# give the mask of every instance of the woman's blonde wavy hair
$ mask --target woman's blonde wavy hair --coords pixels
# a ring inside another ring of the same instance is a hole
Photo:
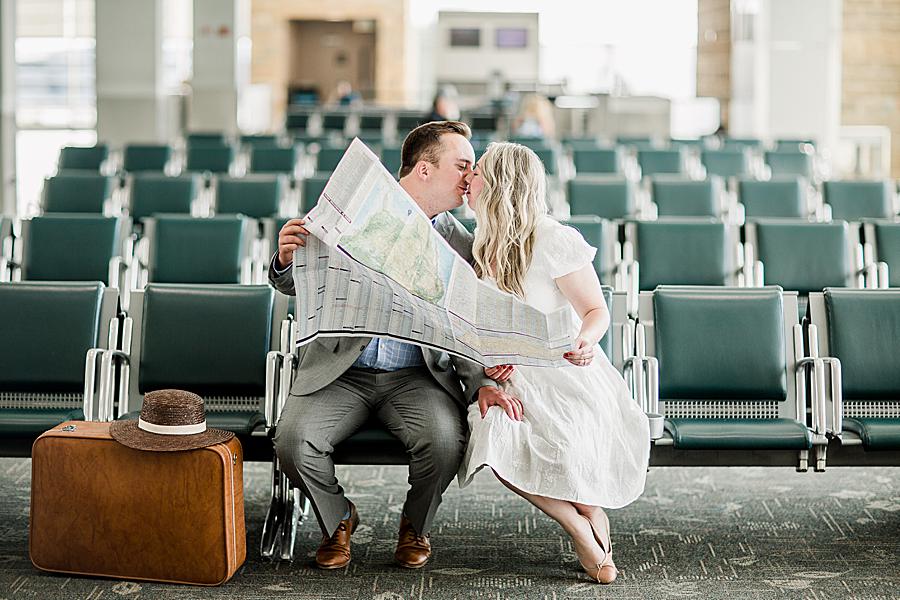
[[[492,275],[499,289],[524,298],[524,278],[532,260],[536,226],[539,218],[547,213],[545,172],[542,162],[532,150],[525,146],[513,143],[493,143],[488,146],[478,166],[479,174],[483,179],[483,187],[475,204],[477,225],[473,247],[476,274],[480,277]]]

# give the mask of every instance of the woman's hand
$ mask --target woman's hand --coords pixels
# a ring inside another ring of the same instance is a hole
[[[515,366],[511,365],[499,365],[494,367],[485,367],[484,372],[487,377],[499,383],[502,383],[506,381],[511,377],[515,370]]]
[[[575,350],[564,353],[563,357],[575,366],[586,366],[590,364],[594,358],[597,346],[596,342],[592,342],[579,334],[575,341]]]

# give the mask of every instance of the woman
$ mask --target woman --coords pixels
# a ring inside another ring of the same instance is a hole
[[[515,136],[522,138],[530,138],[551,139],[555,137],[555,123],[553,113],[553,104],[544,96],[537,94],[529,94],[522,99],[517,116],[513,119],[512,129]]]
[[[633,501],[643,492],[649,457],[650,436],[647,419],[628,391],[625,382],[596,345],[609,327],[610,318],[593,265],[594,250],[575,229],[564,226],[546,215],[544,167],[538,157],[527,147],[510,143],[491,143],[470,177],[468,204],[475,212],[477,224],[473,249],[477,275],[545,312],[570,305],[574,348],[563,355],[573,366],[554,368],[501,366],[484,371],[502,384],[524,405],[521,420],[515,420],[499,407],[469,406],[468,418],[471,436],[460,472],[461,487],[467,485],[479,469],[489,466],[501,482],[559,523],[572,538],[582,568],[600,583],[611,583],[618,575],[612,556],[608,518],[600,506],[619,508]]]

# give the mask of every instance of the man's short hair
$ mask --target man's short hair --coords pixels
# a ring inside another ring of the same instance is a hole
[[[462,135],[467,139],[471,139],[471,130],[467,124],[457,121],[434,121],[418,126],[409,133],[403,143],[401,151],[401,166],[398,177],[402,178],[410,173],[418,162],[423,160],[432,164],[437,164],[442,146],[441,137],[449,133]]]

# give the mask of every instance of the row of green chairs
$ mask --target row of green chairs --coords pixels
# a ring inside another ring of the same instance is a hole
[[[798,175],[812,179],[815,175],[813,155],[801,152],[766,151],[761,164],[756,161],[754,155],[746,149],[738,148],[708,149],[700,151],[696,156],[684,147],[677,147],[670,149],[639,149],[636,153],[637,163],[644,177],[662,173],[688,175],[698,170],[694,162],[698,159],[706,174],[727,177],[759,176],[763,163],[772,176]],[[620,146],[612,148],[577,148],[572,150],[572,159],[577,173],[625,173],[628,159],[627,146]]]
[[[602,282],[623,290],[648,290],[662,284],[725,285],[759,286],[773,283],[804,294],[830,286],[859,287],[887,287],[900,268],[900,223],[891,221],[868,221],[864,228],[842,221],[822,222],[770,219],[750,220],[743,228],[713,219],[664,218],[654,221],[626,221],[622,225],[596,217],[577,217],[566,221],[598,249],[594,266]],[[147,282],[249,283],[260,280],[277,243],[277,233],[288,217],[255,220],[241,215],[221,215],[211,218],[193,218],[183,215],[156,215],[145,220],[144,233],[132,257],[129,219],[84,215],[47,215],[22,222],[12,280],[99,279],[122,289],[142,288]],[[140,276],[124,273],[128,264],[140,269]],[[57,258],[59,246],[69,248],[64,257]],[[463,219],[463,224],[471,229],[475,223]]]
[[[29,456],[33,441],[40,434],[63,421],[96,418],[99,388],[109,389],[110,380],[98,377],[102,354],[117,347],[120,330],[117,314],[117,293],[98,282],[74,283],[64,282],[0,283],[0,314],[4,315],[3,334],[0,338],[0,456]]]
[[[354,135],[382,139],[396,132],[397,139],[402,139],[409,131],[422,124],[427,120],[424,110],[344,109],[289,108],[285,118],[285,129],[290,133],[310,134],[317,130],[318,135],[335,134],[341,136]],[[472,112],[463,115],[462,120],[468,124],[474,132],[483,135],[493,135],[497,129],[497,117],[489,113]]]
[[[699,159],[707,175],[715,175],[723,177],[759,177],[761,173],[752,153],[746,148],[703,149],[699,154]],[[690,153],[683,148],[671,149],[641,149],[637,151],[637,160],[643,177],[659,174],[676,174],[687,175],[691,172]],[[767,151],[763,156],[765,165],[772,176],[797,175],[810,179],[814,179],[813,156],[805,152]]]
[[[796,293],[773,286],[761,288],[723,288],[663,286],[640,294],[640,309],[635,323],[635,355],[626,362],[626,373],[638,389],[636,396],[653,421],[663,420],[663,427],[656,426],[650,465],[793,465],[805,471],[811,456],[817,472],[829,465],[900,465],[900,407],[895,400],[900,392],[898,343],[900,332],[900,290],[824,289],[811,297],[811,321],[799,323]]]
[[[897,199],[891,180],[866,180],[826,181],[821,184],[821,197],[805,179],[796,176],[780,177],[762,181],[751,178],[743,178],[736,181],[736,195],[727,194],[723,180],[718,177],[696,180],[677,175],[656,175],[647,184],[648,197],[642,202],[642,188],[625,176],[577,176],[565,182],[570,215],[592,215],[615,219],[661,216],[708,216],[729,218],[739,223],[745,218],[778,217],[809,218],[815,217],[853,220],[891,218],[897,214]]]
[[[582,143],[563,142],[561,148],[569,154],[576,174],[628,174],[631,161],[635,159],[643,175],[670,174],[688,175],[698,171],[697,161],[703,167],[706,174],[724,177],[759,177],[763,164],[774,177],[793,175],[814,179],[816,175],[813,153],[804,148],[771,150],[762,153],[760,162],[749,146],[727,146],[718,149],[695,147],[682,144],[673,144],[671,148],[633,147],[628,145],[602,146],[593,139]],[[542,139],[511,139],[527,145],[540,154],[560,149],[556,143]]]
[[[222,132],[189,132],[184,139],[184,147],[212,147],[232,145],[244,148],[286,145],[290,142],[290,137],[283,134],[245,134],[235,137]],[[122,148],[125,164],[132,163],[126,170],[161,170],[163,164],[171,158],[174,150],[173,145],[164,143],[127,143]],[[111,151],[109,145],[101,142],[91,146],[66,146],[61,149],[58,166],[62,170],[99,170],[103,162],[110,158]]]
[[[168,388],[188,389],[204,396],[210,426],[237,432],[253,460],[270,460],[271,444],[266,436],[274,415],[274,361],[281,348],[281,329],[288,313],[286,298],[267,286],[152,284],[134,295],[132,307],[128,315],[117,308],[118,293],[99,282],[20,282],[0,285],[0,312],[18,315],[5,327],[0,346],[0,391],[0,453],[28,457],[34,437],[63,421],[73,419],[106,420],[134,416],[146,391]]]
[[[666,139],[650,136],[619,135],[612,139],[589,136],[574,136],[564,137],[561,141],[563,146],[573,149],[588,149],[600,147],[607,147],[616,145],[628,148],[639,149],[645,148],[650,149],[656,148],[661,149],[672,147],[676,148],[681,147],[694,150],[726,148],[724,149],[748,149],[760,152],[767,150],[791,152],[798,150],[808,151],[815,151],[815,142],[809,139],[791,138],[782,138],[768,142],[760,138],[751,138],[708,136],[690,139],[680,139],[676,138]]]
[[[187,146],[184,152],[183,171],[201,173],[228,173],[236,170],[235,161],[239,154],[238,148],[231,144],[200,143]],[[123,148],[121,170],[127,173],[162,172],[171,173],[175,170],[173,162],[177,154],[175,149],[167,144],[128,144]],[[293,174],[297,169],[301,154],[298,147],[291,145],[286,146],[255,144],[248,148],[248,168],[250,172],[265,173],[284,173]],[[104,143],[93,147],[78,147],[68,146],[61,149],[57,169],[59,173],[80,172],[100,173],[109,171],[103,168],[109,156],[109,149]]]
[[[193,218],[187,215],[158,214],[145,219],[140,238],[133,233],[131,218],[57,213],[20,221],[18,234],[8,246],[13,249],[4,262],[8,269],[0,274],[0,281],[101,281],[110,288],[119,290],[124,310],[130,306],[130,293],[155,282],[176,283],[248,284],[265,283],[265,270],[277,243],[277,232],[285,219],[253,219],[240,214],[223,215],[207,218]]]
[[[118,214],[125,208],[137,220],[158,212],[181,212],[190,213],[193,204],[204,187],[202,178],[195,173],[171,177],[155,173],[142,173],[133,175],[127,190],[121,187],[117,177],[86,172],[66,172],[46,178],[40,201],[40,213],[75,213]]]
[[[616,270],[628,279],[628,286],[634,290],[651,290],[660,285],[732,285],[751,286],[778,285],[785,289],[798,292],[803,296],[826,287],[874,288],[887,286],[877,273],[887,273],[887,264],[900,262],[900,257],[890,245],[879,246],[874,239],[862,238],[860,226],[843,221],[820,222],[786,219],[760,219],[748,221],[743,228],[713,220],[667,218],[654,221],[629,221],[624,223],[623,260]],[[900,222],[885,221],[871,223],[886,239],[900,235]]]
[[[863,226],[843,221],[819,222],[790,219],[757,219],[749,221],[742,227],[714,219],[669,217],[651,221],[628,220],[619,223],[593,216],[581,216],[562,221],[578,230],[590,244],[597,248],[594,265],[601,282],[633,294],[663,285],[761,286],[774,284],[799,293],[803,296],[826,287],[887,288],[900,266],[900,221],[871,221]],[[463,224],[472,231],[475,226],[474,220],[462,219]],[[636,306],[628,308],[634,314]]]
[[[241,147],[250,155],[250,170],[257,172],[293,172],[300,157],[297,142],[304,144],[315,143],[328,151],[318,157],[317,170],[331,171],[336,163],[334,153],[345,148],[346,144],[329,136],[328,132],[343,131],[345,115],[328,115],[326,135],[316,136],[301,135],[292,138],[278,134],[243,135],[236,139],[221,132],[189,133],[185,139],[185,168],[190,171],[228,173]],[[603,147],[593,138],[564,140],[562,147],[572,152],[575,168],[582,173],[621,173],[623,169],[623,156],[633,143],[625,139],[617,147]],[[122,169],[127,172],[164,171],[177,153],[170,144],[125,144],[122,153]],[[701,156],[708,173],[727,176],[747,175],[750,167],[747,157],[747,149],[761,146],[733,143],[719,150],[704,149]],[[641,146],[637,154],[645,174],[683,172],[686,165],[684,154],[686,148],[698,148],[698,144],[675,144],[671,150]],[[812,177],[812,154],[796,145],[779,145],[777,149],[765,152],[766,161],[774,175],[795,174]],[[58,165],[59,171],[78,170],[99,171],[110,158],[110,147],[103,142],[90,147],[67,146],[61,149]],[[361,136],[369,145],[389,147],[390,153],[399,152],[399,144],[386,144],[378,126],[384,115],[363,116]],[[514,138],[510,140],[525,144],[540,153],[551,175],[557,174],[553,154],[558,153],[560,145],[540,138]],[[476,140],[476,144],[483,146],[485,142]],[[422,118],[415,116],[417,124]]]
[[[306,211],[315,204],[331,173],[322,173],[309,176],[291,186],[291,181],[282,174],[253,174],[238,178],[222,176],[206,180],[196,174],[170,176],[154,173],[139,173],[128,178],[124,187],[118,187],[116,177],[89,173],[66,172],[48,178],[45,183],[39,208],[40,213],[88,213],[114,215],[126,212],[137,222],[155,213],[201,214],[222,213],[240,213],[257,218],[274,217],[280,214],[295,214],[298,210],[296,194]]]
[[[348,143],[320,141],[306,153],[301,144],[256,143],[249,146],[246,155],[246,169],[239,168],[236,163],[238,152],[232,144],[198,143],[186,147],[183,173],[208,173],[221,175],[246,173],[255,174],[284,174],[298,179],[312,171],[323,173],[334,171],[347,148]],[[173,174],[177,169],[172,166],[175,152],[170,145],[126,145],[124,149],[123,171],[130,174],[153,173]],[[100,174],[102,161],[98,163],[73,159],[73,153],[77,155],[89,150],[93,152],[97,148],[66,147],[62,149],[57,172],[62,175]],[[369,144],[379,155],[388,170],[395,174],[399,171],[401,160],[401,149],[399,145],[384,145],[380,144]]]

